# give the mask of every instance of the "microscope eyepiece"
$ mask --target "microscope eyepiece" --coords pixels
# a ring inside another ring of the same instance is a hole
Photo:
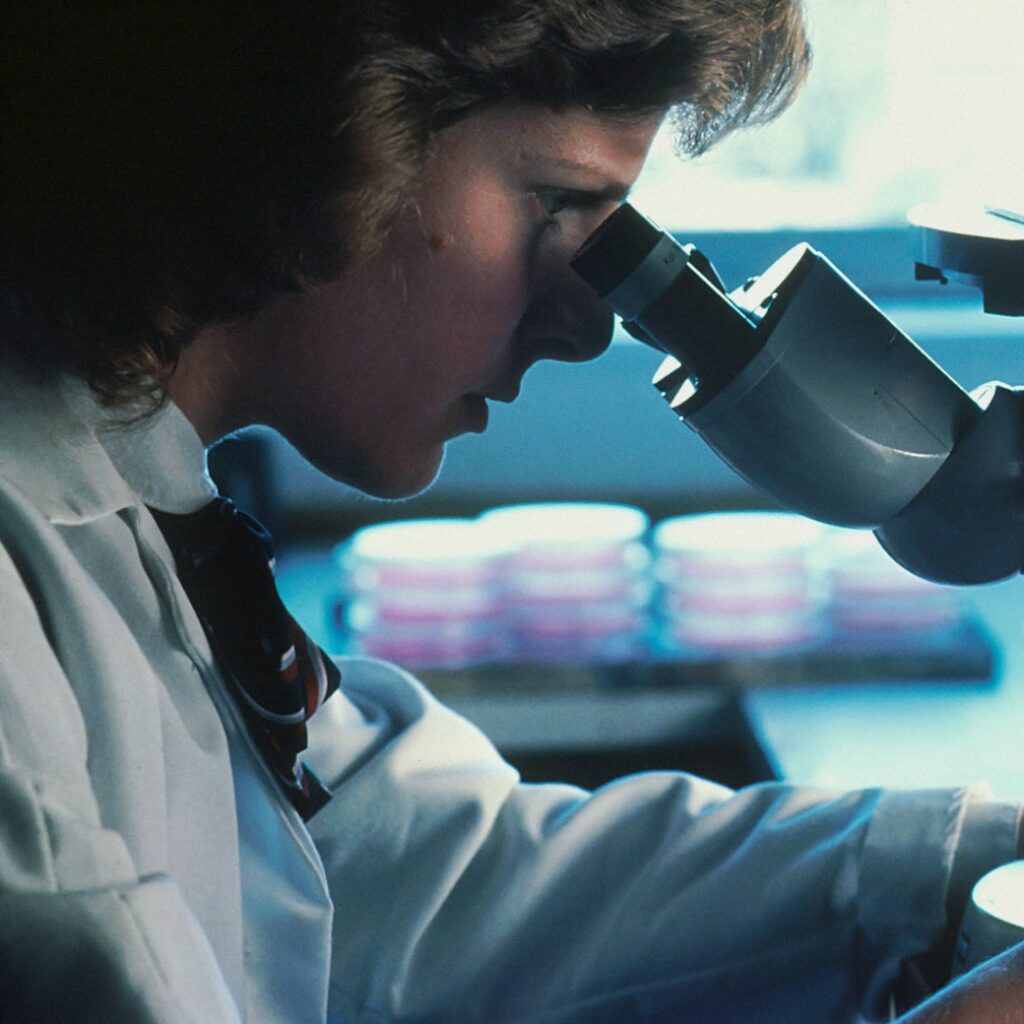
[[[622,203],[593,233],[583,244],[572,260],[573,269],[603,298],[608,296],[642,264],[661,239],[662,232],[658,227],[627,203]]]
[[[692,381],[694,407],[709,400],[753,358],[761,344],[755,335],[756,321],[725,294],[710,262],[692,246],[685,246],[629,205],[624,204],[596,229],[571,261],[574,269],[622,319],[624,328],[636,338],[673,356],[680,365],[672,380],[681,374]]]

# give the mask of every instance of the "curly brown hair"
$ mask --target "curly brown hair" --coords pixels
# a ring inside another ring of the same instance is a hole
[[[6,54],[0,69],[0,349],[49,373],[69,370],[83,375],[107,403],[123,403],[160,394],[180,352],[203,327],[254,313],[277,296],[329,280],[379,248],[398,209],[414,188],[432,135],[473,111],[510,98],[559,110],[582,105],[606,115],[629,117],[672,109],[683,150],[696,154],[736,126],[768,120],[786,105],[810,61],[800,0],[355,0],[314,3],[256,2],[51,4],[8,1],[0,11]]]

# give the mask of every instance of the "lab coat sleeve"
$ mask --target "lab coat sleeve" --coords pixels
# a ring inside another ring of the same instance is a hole
[[[95,1024],[230,1024],[239,1018],[205,936],[166,873],[140,877],[122,835],[104,826],[89,774],[89,748],[103,738],[88,735],[72,687],[48,641],[46,629],[11,558],[0,545],[0,1021]]]
[[[344,699],[327,704],[313,730],[320,774],[335,785],[334,800],[310,822],[335,901],[331,1022],[446,1022],[502,1024],[710,1022],[827,1022],[843,1020],[856,1004],[879,1006],[903,959],[932,947],[945,929],[943,898],[972,797],[971,791],[831,793],[768,783],[735,792],[683,773],[659,772],[630,776],[590,793],[567,785],[524,785],[476,728],[435,701],[413,678],[383,663],[343,663]]]

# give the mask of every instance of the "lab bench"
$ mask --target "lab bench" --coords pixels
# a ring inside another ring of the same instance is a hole
[[[875,680],[838,686],[825,680],[812,688],[771,688],[748,691],[743,699],[760,744],[781,776],[805,783],[841,788],[877,785],[917,788],[986,781],[999,798],[1024,800],[1024,580],[1018,578],[968,592],[970,602],[992,636],[999,655],[990,681]]]
[[[628,676],[606,685],[580,666],[498,667],[484,675],[423,672],[424,681],[448,704],[478,725],[530,782],[556,778],[591,787],[633,770],[679,769],[697,772],[734,786],[774,778],[833,788],[872,786],[928,787],[987,781],[999,798],[1024,800],[1024,583],[1019,578],[965,592],[972,614],[985,630],[996,655],[988,677],[959,679],[946,673],[915,678],[875,677],[837,682],[823,667],[819,678],[759,681],[752,686],[689,675],[683,685],[649,685]],[[281,559],[278,586],[294,614],[323,643],[330,636],[330,574],[324,571],[324,551],[297,551]]]

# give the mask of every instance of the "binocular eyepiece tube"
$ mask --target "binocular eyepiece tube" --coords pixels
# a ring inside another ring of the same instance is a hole
[[[623,327],[637,339],[667,353],[653,381],[678,416],[742,476],[782,506],[826,523],[873,529],[891,556],[919,575],[945,582],[978,583],[1017,573],[1024,562],[1024,486],[1020,478],[1024,441],[1024,406],[1017,391],[996,385],[983,409],[828,260],[805,242],[792,248],[763,273],[728,293],[710,261],[692,245],[684,245],[625,203],[588,238],[573,259],[573,267],[623,320]],[[997,507],[1006,513],[992,536]]]

